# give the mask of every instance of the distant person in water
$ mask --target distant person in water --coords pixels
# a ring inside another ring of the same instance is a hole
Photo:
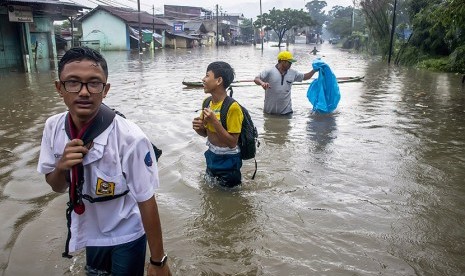
[[[316,45],[311,52],[314,56],[315,55],[319,52],[316,48]]]
[[[309,79],[314,75],[316,71],[312,69],[309,73],[301,73],[289,67],[296,61],[291,53],[287,51],[283,51],[278,54],[278,63],[274,66],[261,72],[258,76],[255,77],[254,82],[265,90],[265,94],[264,113],[282,115],[287,115],[292,113],[291,90],[293,82],[301,82]]]

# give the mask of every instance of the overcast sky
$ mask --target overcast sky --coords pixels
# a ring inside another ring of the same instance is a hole
[[[215,10],[217,3],[222,11],[227,13],[242,14],[247,18],[256,18],[256,16],[260,14],[260,0],[140,0],[141,10],[152,11],[152,5],[154,5],[156,14],[163,13],[163,7],[165,4],[170,5],[176,5],[202,7],[206,9]],[[305,3],[310,2],[303,0],[262,0],[262,12],[266,13],[274,7],[278,9],[290,8],[295,9],[305,9]],[[70,0],[75,2],[92,8],[102,2],[111,3],[121,3],[121,6],[128,6],[137,9],[137,0]],[[351,0],[326,0],[328,9],[335,5],[344,6],[350,6],[354,2]]]

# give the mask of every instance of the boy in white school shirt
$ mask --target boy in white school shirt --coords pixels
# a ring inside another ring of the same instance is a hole
[[[46,181],[56,193],[69,190],[70,198],[67,211],[68,227],[68,239],[63,257],[72,257],[67,253],[86,248],[86,275],[144,275],[145,260],[147,241],[151,255],[147,270],[147,275],[171,275],[164,250],[158,209],[154,193],[159,184],[157,165],[151,143],[138,126],[120,116],[115,116],[114,111],[101,104],[109,90],[107,62],[97,51],[86,47],[78,47],[68,50],[58,64],[59,80],[54,83],[57,91],[70,111],[48,117],[44,129],[38,167],[39,172],[45,174]]]

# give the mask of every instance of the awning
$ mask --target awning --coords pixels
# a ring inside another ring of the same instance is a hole
[[[168,31],[166,31],[166,33],[172,36],[176,36],[185,38],[193,40],[200,40],[201,38],[196,37],[182,33],[172,33]]]
[[[139,35],[139,31],[136,29],[129,26],[129,36],[137,40],[138,40]],[[155,40],[160,39],[163,37],[163,36],[157,33],[152,33],[152,30],[146,29],[141,29],[142,33],[148,34],[152,34],[152,35]]]

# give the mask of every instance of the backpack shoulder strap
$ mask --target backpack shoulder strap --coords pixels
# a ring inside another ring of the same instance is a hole
[[[220,120],[223,127],[227,130],[227,124],[226,122],[227,118],[227,114],[231,105],[235,102],[236,102],[232,97],[228,96],[227,95],[223,102],[220,112]]]
[[[203,102],[202,107],[202,111],[203,109],[208,107],[212,99],[212,96],[210,96],[206,98]]]
[[[116,114],[114,110],[110,109],[109,107],[102,103],[99,109],[97,114],[93,120],[84,132],[80,138],[86,144],[92,141],[96,137],[100,135],[103,131],[107,129],[112,122]],[[71,128],[69,120],[69,113],[67,113],[65,123],[65,131],[69,139],[71,140],[75,138],[72,134]]]

